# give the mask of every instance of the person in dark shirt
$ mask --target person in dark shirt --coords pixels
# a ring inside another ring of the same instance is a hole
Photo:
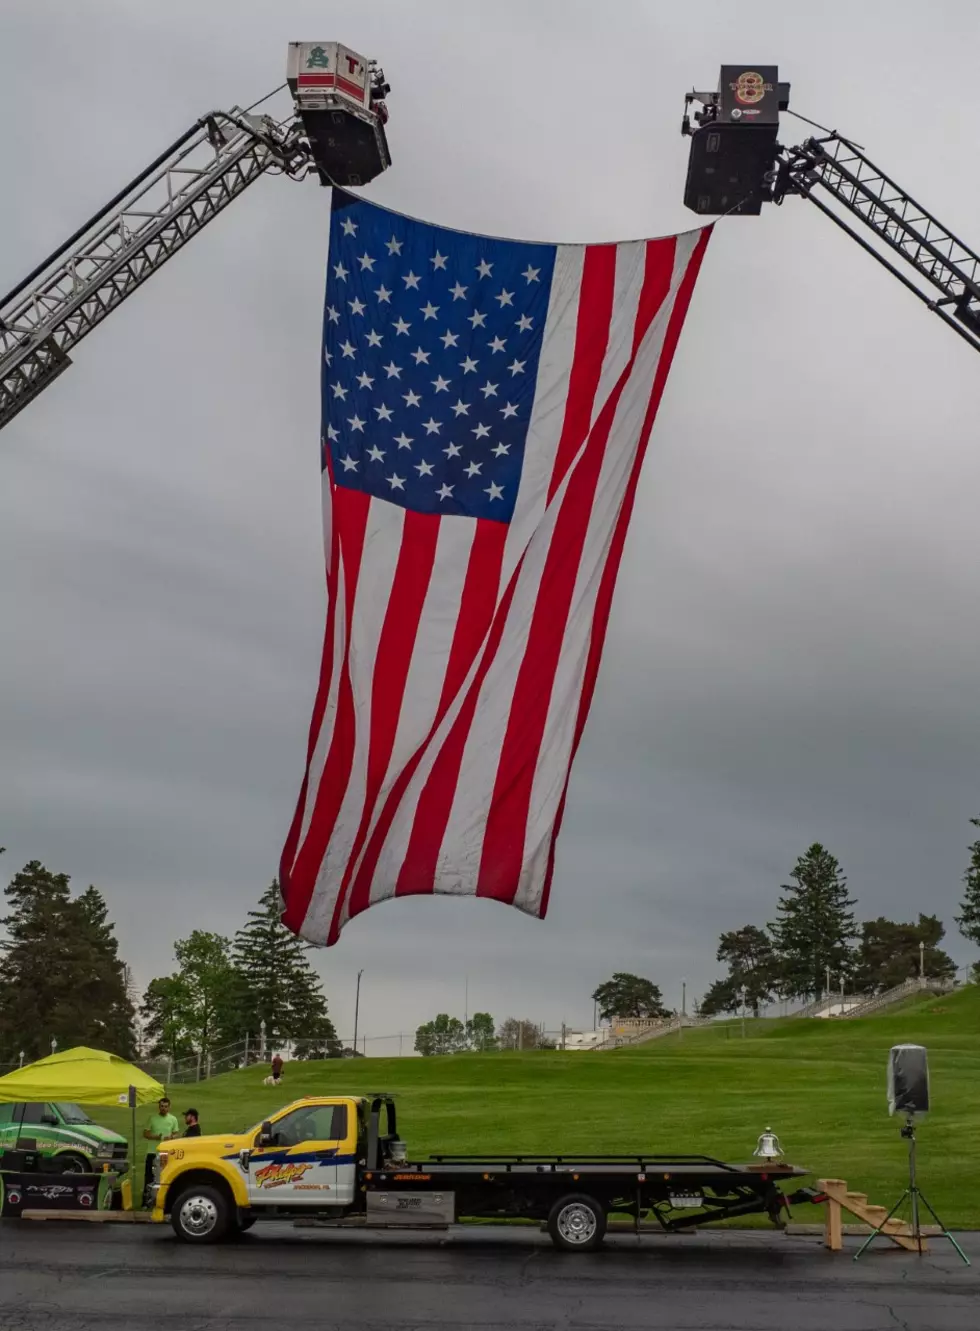
[[[275,1082],[278,1083],[282,1077],[283,1065],[283,1060],[278,1051],[273,1057],[271,1061],[271,1074]]]
[[[199,1115],[196,1109],[190,1108],[184,1112],[185,1130],[183,1136],[187,1138],[194,1137],[198,1137],[202,1135],[202,1131],[199,1120]]]

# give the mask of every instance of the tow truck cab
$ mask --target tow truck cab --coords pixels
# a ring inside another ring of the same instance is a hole
[[[438,1155],[409,1161],[397,1130],[395,1102],[390,1095],[310,1097],[293,1102],[247,1132],[165,1142],[157,1157],[153,1219],[169,1218],[176,1235],[185,1242],[215,1242],[264,1218],[331,1228],[445,1228],[461,1220],[512,1219],[545,1222],[557,1247],[584,1252],[601,1244],[609,1213],[631,1218],[638,1232],[646,1222],[670,1230],[761,1212],[780,1225],[790,1201],[812,1200],[805,1188],[788,1198],[779,1185],[799,1178],[808,1171],[773,1160],[733,1165],[702,1155],[624,1155],[478,1156]]]

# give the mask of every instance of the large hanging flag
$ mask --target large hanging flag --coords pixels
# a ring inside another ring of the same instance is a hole
[[[438,893],[492,898],[542,918],[546,911],[569,772],[589,709],[640,466],[711,228],[654,240],[604,245],[547,245],[488,238],[413,221],[335,189],[332,204],[322,367],[322,469],[328,608],[323,657],[310,734],[306,774],[281,861],[284,923],[310,942],[334,944],[346,922],[375,903],[397,896]]]

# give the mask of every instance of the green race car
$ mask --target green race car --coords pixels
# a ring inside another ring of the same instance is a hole
[[[74,1103],[50,1102],[46,1103],[0,1103],[0,1151],[18,1148],[22,1150],[36,1149],[44,1158],[56,1158],[63,1172],[101,1172],[105,1164],[109,1164],[114,1172],[121,1172],[127,1167],[128,1145],[124,1137],[93,1122],[81,1107]]]

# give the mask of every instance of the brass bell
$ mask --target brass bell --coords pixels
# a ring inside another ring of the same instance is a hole
[[[754,1156],[767,1160],[775,1160],[781,1158],[783,1153],[778,1138],[772,1131],[771,1127],[767,1126],[764,1132],[759,1136]]]

